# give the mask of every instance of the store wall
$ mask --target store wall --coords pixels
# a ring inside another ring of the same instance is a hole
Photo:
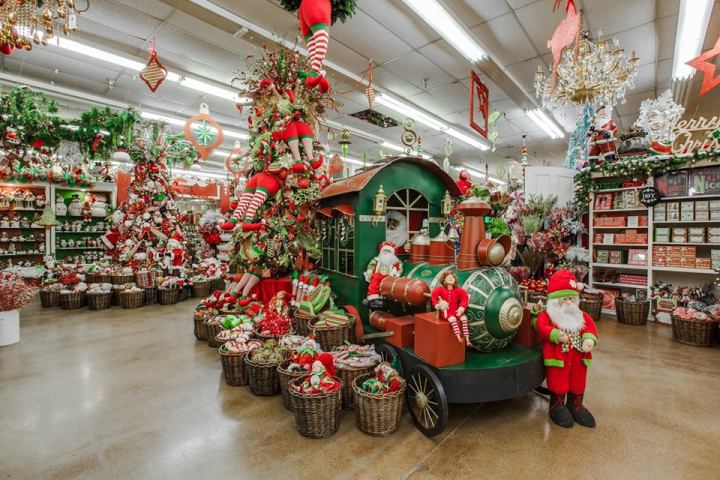
[[[578,170],[559,167],[535,166],[525,168],[525,198],[527,199],[531,195],[557,195],[558,199],[557,206],[565,206],[573,201],[574,197],[574,184],[573,179]]]

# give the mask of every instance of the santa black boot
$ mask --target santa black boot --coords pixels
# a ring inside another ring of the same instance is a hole
[[[567,399],[567,407],[573,418],[577,423],[588,428],[595,428],[596,422],[593,416],[588,409],[583,406],[583,394],[577,395],[568,392]]]
[[[557,425],[564,428],[571,428],[574,424],[573,417],[565,403],[565,395],[557,395],[551,392],[550,397],[549,415],[552,421]]]

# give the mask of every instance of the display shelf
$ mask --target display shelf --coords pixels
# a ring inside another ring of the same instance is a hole
[[[30,227],[0,227],[0,230],[31,230],[29,229],[36,230],[43,230],[46,228],[43,226],[32,226]]]
[[[102,247],[56,247],[56,250],[101,250],[104,248]]]
[[[720,220],[683,220],[669,221],[654,221],[653,223],[656,225],[672,225],[693,224],[719,224]]]
[[[693,273],[711,275],[720,275],[720,273],[714,270],[708,269],[701,269],[681,267],[669,267],[653,266],[651,270],[658,271],[668,272],[687,273]]]
[[[22,240],[0,240],[0,243],[20,243],[39,242],[43,242],[46,240],[44,239],[26,239]]]
[[[56,230],[56,233],[61,234],[104,234],[108,232],[104,231],[68,231]]]
[[[20,253],[6,254],[0,254],[0,257],[4,258],[22,256],[42,256],[46,254],[44,253],[34,253],[18,252]]]
[[[599,247],[630,247],[628,248],[637,247],[643,247],[647,248],[649,244],[643,243],[645,244],[630,244],[626,243],[622,244],[615,243],[611,244],[597,243],[593,243],[594,246]]]
[[[653,245],[670,246],[714,246],[720,248],[720,244],[714,243],[683,243],[663,242],[653,242]]]
[[[593,213],[606,213],[627,212],[638,212],[636,211],[643,212],[648,211],[648,208],[644,207],[642,208],[629,208],[621,209],[601,210],[603,209],[597,210],[593,210]]]
[[[26,208],[23,207],[19,208],[0,208],[0,213],[9,212],[41,212],[44,210],[41,208]]]
[[[594,285],[602,285],[606,286],[623,288],[646,289],[648,285],[641,285],[625,283],[608,282],[594,281]]]
[[[594,267],[605,268],[621,269],[634,270],[647,270],[649,266],[645,265],[641,266],[639,265],[617,264],[592,263],[591,265]]]
[[[605,230],[614,229],[612,230],[621,229],[635,229],[637,230],[642,229],[646,229],[649,227],[647,226],[639,226],[635,227],[621,226],[593,226],[592,229],[595,230]]]
[[[720,194],[714,194],[710,195],[696,195],[684,196],[664,197],[659,200],[662,202],[669,201],[692,200],[700,200],[707,199],[720,198]]]
[[[631,187],[627,187],[608,189],[601,189],[596,191],[595,193],[618,192],[634,190],[645,188],[648,185],[644,185],[642,186]]]

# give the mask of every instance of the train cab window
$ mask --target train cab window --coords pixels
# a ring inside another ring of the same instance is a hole
[[[386,223],[386,240],[393,242],[398,247],[404,246],[420,229],[424,219],[429,218],[429,203],[425,197],[419,192],[413,189],[402,189],[395,192],[389,197],[387,202]]]
[[[355,242],[354,231],[354,220],[350,217],[343,215],[322,219],[322,265],[324,269],[354,276],[354,246]]]

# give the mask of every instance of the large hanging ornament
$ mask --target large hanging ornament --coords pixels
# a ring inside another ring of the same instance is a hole
[[[54,1],[32,0],[5,0],[0,2],[0,53],[10,56],[15,48],[31,51],[34,45],[48,45],[48,41],[54,37],[56,26],[62,25],[63,35],[68,36],[71,31],[75,32],[79,31],[77,24],[77,14],[86,12],[90,7],[90,1],[83,10],[78,9],[74,0],[58,0]]]
[[[350,131],[347,129],[343,129],[341,132],[341,139],[339,142],[341,148],[341,152],[343,156],[347,156],[349,149],[350,144],[351,146],[350,135]]]
[[[495,109],[488,115],[488,123],[490,127],[490,132],[488,138],[491,142],[491,152],[496,152],[497,148],[496,144],[500,137],[500,133],[497,128],[497,121],[501,118],[503,114],[499,110]]]
[[[150,57],[144,69],[140,73],[140,78],[148,87],[153,93],[155,92],[168,76],[167,68],[158,60],[155,46],[155,42],[153,39],[153,44],[149,50]]]
[[[246,152],[241,148],[239,141],[236,140],[234,147],[226,159],[226,168],[238,183],[243,176],[245,168],[244,161],[244,156]]]
[[[685,110],[684,107],[674,102],[671,90],[667,90],[655,99],[647,99],[642,102],[640,106],[640,112],[637,124],[647,133],[647,137],[651,144],[659,142],[668,146],[673,143],[675,136],[673,129]]]
[[[403,122],[403,132],[401,135],[401,142],[406,148],[404,153],[409,155],[413,152],[413,148],[418,142],[418,134],[414,131],[415,125],[414,119],[409,118],[405,118]]]
[[[710,50],[703,53],[694,59],[686,62],[688,65],[704,73],[703,80],[700,91],[701,96],[707,93],[720,84],[720,75],[715,76],[716,66],[713,62],[709,61],[720,54],[720,37],[719,37],[714,47]]]
[[[449,174],[451,167],[449,158],[454,151],[454,144],[451,138],[449,136],[446,140],[444,147],[445,158],[444,158],[442,167],[445,172]]]
[[[572,54],[573,59],[577,58],[582,19],[581,14],[578,13],[573,0],[567,0],[565,9],[566,11],[566,16],[560,23],[555,30],[551,39],[547,41],[547,45],[551,52],[553,57],[553,61],[551,77],[551,88],[554,90],[556,83],[558,67],[560,63],[563,50],[575,43],[575,47]],[[553,11],[559,6],[560,1],[556,0]]]
[[[209,115],[209,109],[207,104],[203,103],[200,106],[199,113],[189,118],[186,122],[184,128],[184,133],[187,140],[191,142],[198,152],[200,159],[206,160],[212,151],[222,143],[224,137],[222,129],[217,121]]]
[[[368,85],[365,91],[365,95],[368,101],[369,109],[372,110],[373,104],[376,97],[376,94],[373,83],[373,64],[371,60],[368,66],[367,72]]]
[[[484,137],[488,139],[488,129],[489,115],[488,111],[489,105],[489,90],[487,86],[483,84],[478,75],[472,70],[471,75],[470,100],[470,126]],[[475,116],[476,112],[480,114],[480,118],[476,120]]]

